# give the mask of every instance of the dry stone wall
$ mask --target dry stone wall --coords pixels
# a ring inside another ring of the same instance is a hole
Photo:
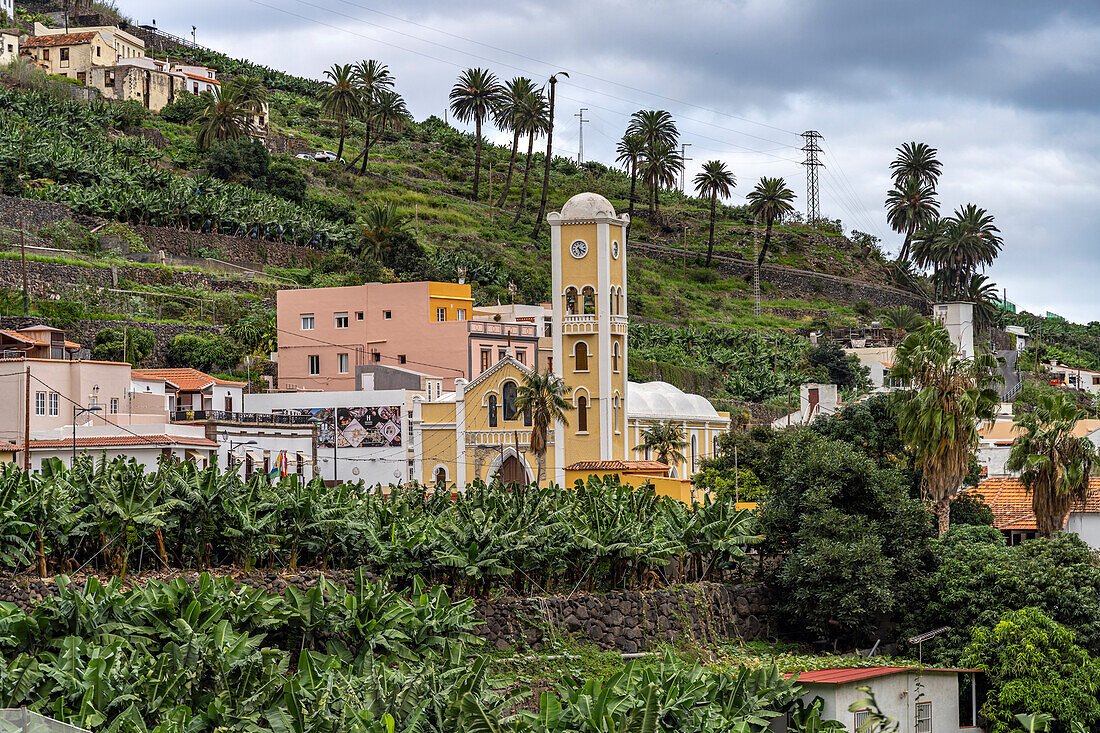
[[[475,605],[475,615],[484,622],[474,631],[496,649],[544,649],[566,640],[591,643],[604,650],[634,653],[651,649],[659,642],[688,638],[701,643],[727,638],[756,639],[768,635],[770,606],[761,586],[739,586],[703,583],[650,591],[626,591],[598,594],[481,600]],[[0,600],[29,609],[57,592],[53,579],[22,578],[0,582]],[[291,584],[304,591],[316,585],[321,572],[307,569],[296,574],[256,572],[248,576],[234,575],[236,581],[282,595]],[[354,588],[354,571],[326,571],[325,579]],[[193,583],[199,579],[196,571],[179,575]]]

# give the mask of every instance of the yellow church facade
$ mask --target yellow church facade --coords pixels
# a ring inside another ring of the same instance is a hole
[[[716,412],[707,400],[662,382],[636,384],[628,381],[628,336],[626,239],[629,217],[616,214],[610,202],[598,194],[586,193],[572,197],[558,213],[550,213],[552,282],[552,354],[548,368],[562,380],[571,409],[567,414],[568,424],[558,423],[551,431],[543,469],[543,483],[572,484],[574,479],[617,472],[626,484],[653,483],[661,492],[687,501],[694,497],[689,483],[701,460],[714,454],[717,436],[729,430],[729,414]],[[448,483],[461,489],[472,480],[536,481],[539,457],[530,450],[530,421],[514,408],[517,391],[531,368],[506,355],[473,381],[456,380],[455,391],[430,400],[413,400],[414,475],[426,484]],[[684,460],[666,468],[636,449],[647,425],[670,421],[680,426],[685,438]]]

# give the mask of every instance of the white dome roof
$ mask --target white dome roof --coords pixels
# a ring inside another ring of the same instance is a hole
[[[642,383],[629,382],[628,402],[627,409],[629,417],[644,417],[665,420],[702,419],[718,421],[727,419],[720,416],[708,400],[701,396],[684,392],[672,385],[661,381]]]
[[[594,219],[600,217],[615,217],[615,211],[610,201],[601,195],[595,193],[588,192],[578,194],[570,198],[562,208],[560,215],[563,220]]]

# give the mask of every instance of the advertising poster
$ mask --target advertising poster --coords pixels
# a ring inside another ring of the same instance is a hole
[[[334,440],[338,441],[337,447],[400,447],[402,443],[400,406],[372,406],[368,407],[336,408],[318,408],[288,411],[292,414],[307,415],[319,419],[319,447],[333,447]],[[334,435],[333,411],[336,410],[336,425],[338,432]]]

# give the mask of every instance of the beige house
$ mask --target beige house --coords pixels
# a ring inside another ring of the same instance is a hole
[[[18,59],[20,50],[19,41],[20,31],[16,28],[0,28],[0,65],[6,65]]]
[[[90,26],[77,29],[70,28],[70,32],[98,32],[112,52],[109,59],[104,63],[113,64],[128,58],[139,58],[145,56],[145,44],[141,39],[115,26]],[[34,36],[39,37],[65,34],[65,28],[51,28],[36,22],[34,26]]]
[[[83,31],[66,34],[54,34],[28,37],[24,40],[20,49],[21,56],[49,74],[65,76],[86,84],[89,82],[88,75],[93,67],[113,66],[116,62],[115,53],[113,48],[98,31]]]
[[[156,112],[175,100],[186,87],[186,80],[182,76],[160,70],[152,69],[124,61],[112,67],[94,67],[90,70],[87,83],[99,90],[106,99],[117,100],[130,100],[138,102],[146,109]]]

